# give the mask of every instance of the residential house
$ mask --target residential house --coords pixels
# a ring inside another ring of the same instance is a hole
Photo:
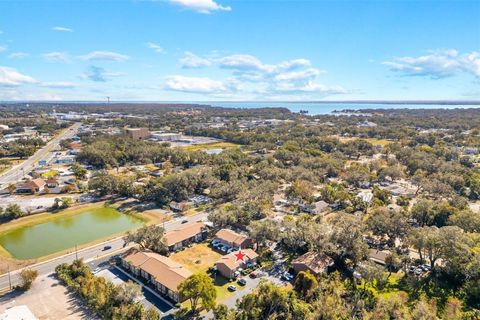
[[[253,240],[247,236],[235,232],[229,229],[221,229],[216,233],[215,237],[219,242],[223,244],[228,245],[234,248],[239,248],[244,249],[252,246],[253,244]]]
[[[292,262],[292,266],[296,273],[308,271],[313,275],[317,275],[327,271],[329,266],[333,265],[333,260],[329,257],[324,254],[319,253],[315,252],[307,252],[307,253],[299,257]]]
[[[368,253],[369,260],[373,261],[373,262],[383,266],[387,265],[386,264],[387,257],[391,255],[392,254],[388,251],[384,251],[373,249],[369,249],[369,255]]]
[[[151,252],[145,252],[136,250],[132,250],[122,258],[122,266],[127,270],[139,278],[147,282],[159,292],[176,302],[181,302],[182,300],[178,293],[178,286],[186,279],[193,274],[182,265],[164,256]]]
[[[50,178],[45,181],[47,187],[50,188],[57,188],[59,185],[58,181],[54,178]]]
[[[205,224],[200,222],[187,225],[168,232],[165,234],[164,239],[170,251],[174,251],[178,250],[191,243],[203,241],[208,236],[208,230]]]
[[[220,274],[228,279],[232,279],[236,277],[241,268],[246,268],[248,265],[256,263],[258,256],[256,252],[251,249],[245,249],[241,251],[245,255],[243,260],[238,260],[236,256],[237,252],[233,252],[227,255],[221,257],[216,263],[216,268]]]
[[[44,180],[42,179],[33,179],[17,185],[16,188],[16,193],[21,193],[26,194],[24,193],[34,194],[43,191],[46,184]]]
[[[172,200],[169,204],[169,206],[173,211],[180,212],[184,212],[191,208],[191,203],[186,201],[179,202],[173,201]]]

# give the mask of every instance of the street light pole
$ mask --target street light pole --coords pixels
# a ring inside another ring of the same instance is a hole
[[[78,254],[77,245],[75,245],[75,252],[76,260],[78,260]]]

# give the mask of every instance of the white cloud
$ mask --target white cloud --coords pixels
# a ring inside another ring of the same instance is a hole
[[[311,66],[311,62],[309,60],[301,58],[302,59],[296,59],[282,62],[277,66],[281,69],[287,70],[291,70],[296,69],[302,67],[307,67]]]
[[[68,54],[65,52],[51,52],[43,54],[43,58],[48,61],[51,62],[68,62],[69,60]]]
[[[151,42],[147,42],[145,45],[149,48],[155,51],[156,52],[162,54],[160,53],[165,53],[164,49],[159,45],[157,43]]]
[[[41,83],[40,86],[45,87],[51,88],[66,89],[71,89],[76,87],[77,85],[77,84],[69,82],[43,82],[45,83]]]
[[[480,77],[480,52],[472,52],[472,53],[464,55],[461,59],[462,69],[467,72],[472,73],[477,77]]]
[[[20,52],[13,52],[7,57],[14,59],[21,59],[29,56],[29,54],[28,53]]]
[[[207,14],[211,13],[213,11],[231,11],[231,7],[227,6],[223,6],[219,4],[213,0],[168,0],[173,4],[178,5],[183,7],[200,13]]]
[[[424,76],[437,79],[453,76],[461,72],[466,72],[475,75],[476,77],[480,77],[480,52],[473,52],[461,55],[457,50],[451,49],[449,50],[441,50],[433,51],[426,55],[415,57],[397,57],[390,61],[386,61],[382,63],[390,68],[390,70],[410,76]]]
[[[268,65],[264,65],[259,59],[251,55],[245,54],[235,54],[233,55],[227,56],[219,59],[218,61],[221,68],[241,70],[243,71],[247,70],[265,71],[269,71],[273,70],[273,66]]]
[[[0,52],[6,51],[7,50],[7,46],[0,46]]]
[[[224,81],[212,80],[208,78],[193,78],[181,76],[168,77],[166,89],[207,94],[212,97],[228,96],[245,97],[256,96],[260,98],[268,98],[282,96],[289,96],[296,97],[300,95],[305,98],[347,93],[347,89],[336,85],[332,86],[323,84],[317,82],[318,76],[325,72],[312,66],[309,60],[301,58],[283,61],[277,64],[268,64],[263,62],[255,56],[247,54],[235,54],[224,56],[207,58],[198,56],[190,52],[186,52],[184,57],[180,61],[183,68],[191,68],[217,66],[226,70],[231,70],[232,75]]]
[[[63,32],[73,32],[73,29],[65,27],[59,26],[54,26],[56,27],[52,27],[53,32],[54,31]]]
[[[165,88],[168,90],[196,93],[219,93],[227,91],[227,86],[220,81],[213,80],[209,78],[201,77],[186,77],[184,76],[177,75],[166,78]]]
[[[126,55],[114,52],[108,51],[94,51],[82,56],[80,56],[80,59],[85,60],[95,60],[114,61],[121,62],[130,59],[130,57]]]
[[[0,66],[0,86],[17,86],[23,84],[36,83],[37,81],[33,78],[27,75],[25,75],[12,68],[4,66]]]
[[[184,55],[185,56],[180,59],[180,63],[183,69],[184,68],[197,68],[209,66],[213,63],[208,59],[204,58],[203,58],[192,53],[187,51]]]
[[[295,71],[283,73],[281,73],[275,76],[275,80],[282,81],[293,81],[300,80],[313,79],[318,76],[321,72],[320,70],[314,68],[310,68],[305,70],[299,71]]]

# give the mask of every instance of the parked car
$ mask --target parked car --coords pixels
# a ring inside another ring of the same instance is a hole
[[[212,246],[218,245],[220,242],[218,239],[215,239],[211,241]]]
[[[415,275],[419,276],[420,275],[423,273],[423,269],[419,267],[415,269]]]
[[[431,267],[428,265],[424,264],[419,267],[421,267],[423,271],[427,272],[431,270]]]
[[[246,280],[243,278],[239,279],[237,282],[238,284],[243,286],[246,285]]]
[[[257,273],[255,272],[251,272],[249,275],[249,277],[253,279],[257,278]]]
[[[282,273],[281,280],[288,281],[292,281],[294,278],[295,277],[291,274],[287,272],[283,274]]]
[[[181,224],[185,224],[188,223],[188,220],[183,220],[182,219]]]
[[[415,266],[410,266],[409,271],[409,273],[414,273],[416,268]]]
[[[231,291],[232,291],[232,292],[237,290],[236,286],[232,285],[230,285],[229,287],[228,285],[228,290]]]

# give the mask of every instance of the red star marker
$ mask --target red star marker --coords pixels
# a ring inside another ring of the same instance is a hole
[[[239,249],[238,253],[236,253],[234,254],[236,258],[236,262],[241,261],[243,262],[246,255],[240,250]]]

